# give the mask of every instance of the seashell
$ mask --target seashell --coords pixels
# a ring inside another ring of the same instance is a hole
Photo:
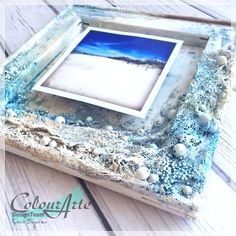
[[[184,187],[183,185],[182,192],[187,195],[188,195],[192,193],[192,188],[189,186],[185,185]]]
[[[40,141],[40,144],[44,146],[48,146],[51,140],[48,136],[44,136]]]
[[[135,176],[137,178],[141,180],[147,180],[150,175],[150,171],[147,167],[143,166],[142,166],[138,168],[136,173]]]
[[[86,117],[86,119],[87,122],[92,122],[93,120],[94,119],[90,116]]]
[[[181,143],[177,144],[176,144],[173,149],[174,153],[175,156],[180,158],[185,156],[187,151],[187,149],[185,145]]]
[[[201,124],[208,124],[212,119],[211,115],[207,113],[203,112],[199,112],[201,113],[198,113],[198,117]]]
[[[159,176],[156,174],[151,174],[148,179],[148,182],[151,183],[155,183],[159,181]]]
[[[119,165],[115,164],[117,163],[112,163],[109,168],[111,170],[115,172],[119,170]]]
[[[63,124],[65,123],[65,118],[62,116],[57,116],[55,119],[56,122]]]
[[[50,147],[56,148],[57,146],[57,142],[54,140],[52,140],[49,144]]]
[[[123,141],[128,142],[128,139],[130,139],[126,136],[122,135],[121,138]]]
[[[96,148],[92,151],[95,156],[98,156],[100,153],[101,155],[101,153],[100,149]]]
[[[17,116],[16,112],[12,111],[14,110],[10,108],[6,110],[6,116],[9,117],[16,117]]]
[[[227,64],[227,58],[224,56],[218,56],[216,60],[218,65],[221,66]]]
[[[8,124],[15,126],[17,126],[21,124],[15,117],[10,117],[12,118],[9,117],[5,119],[5,123]]]

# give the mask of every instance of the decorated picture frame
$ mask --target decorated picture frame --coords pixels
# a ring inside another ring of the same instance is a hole
[[[84,179],[181,216],[195,219],[201,205],[208,172],[211,166],[227,101],[230,95],[235,51],[235,30],[226,22],[198,22],[193,19],[176,19],[166,16],[155,16],[116,9],[103,8],[86,6],[69,6],[56,17],[43,29],[4,62],[0,68],[1,103],[0,124],[0,134],[5,140],[5,149],[34,161]],[[145,119],[136,117],[65,98],[39,92],[31,89],[37,81],[56,65],[75,37],[85,30],[88,26],[171,38],[184,41],[183,45],[171,69]]]

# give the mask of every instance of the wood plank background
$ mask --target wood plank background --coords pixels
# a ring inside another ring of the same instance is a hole
[[[10,232],[14,232],[19,236],[24,231],[44,232],[40,230],[54,230],[59,232],[64,230],[77,232],[96,231],[106,234],[106,231],[155,231],[160,233],[164,231],[187,233],[202,235],[236,235],[236,227],[235,223],[236,215],[236,118],[236,86],[234,86],[223,126],[212,169],[209,175],[204,205],[199,214],[198,220],[194,221],[186,220],[111,191],[33,162],[6,152],[5,165],[5,171],[6,213],[0,215],[0,228],[5,223],[5,228]],[[13,53],[45,25],[60,11],[65,7],[64,3],[73,2],[71,1],[36,0],[21,4],[15,1],[9,1],[5,8],[6,23],[5,28],[5,47],[2,33],[0,39],[0,62],[7,56]],[[11,223],[9,205],[14,196],[22,192],[29,192],[34,196],[38,196],[45,201],[55,201],[66,193],[72,191],[77,185],[84,189],[85,201],[92,201],[92,207],[88,210],[71,211],[67,219],[51,220],[46,224],[42,224],[35,227],[26,224],[16,225]],[[232,10],[236,5],[235,1],[171,0],[147,1],[123,0],[80,0],[75,3],[80,4],[92,4],[118,8],[133,9],[144,12],[150,12],[154,14],[164,14],[179,15],[211,19],[230,20],[232,15]],[[1,188],[5,182],[1,180]]]

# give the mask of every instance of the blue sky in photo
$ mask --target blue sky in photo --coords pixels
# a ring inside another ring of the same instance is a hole
[[[166,62],[173,50],[176,44],[175,43],[163,41],[135,36],[123,35],[117,33],[104,32],[93,30],[91,30],[82,40],[75,48],[72,53],[78,53],[80,52],[99,56],[108,57],[126,57],[134,59],[142,60],[149,59],[156,60],[160,60]]]

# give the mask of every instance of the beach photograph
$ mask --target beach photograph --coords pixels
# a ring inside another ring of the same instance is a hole
[[[113,109],[118,110],[122,112],[122,107],[139,111],[141,111],[146,101],[155,85],[158,81],[160,75],[176,45],[175,42],[154,39],[147,36],[127,34],[114,31],[106,31],[94,29],[90,29],[87,33],[74,49],[57,69],[41,85],[40,87],[49,88],[50,92],[57,91],[55,94],[109,108],[109,103]],[[116,108],[121,106],[121,110]]]

